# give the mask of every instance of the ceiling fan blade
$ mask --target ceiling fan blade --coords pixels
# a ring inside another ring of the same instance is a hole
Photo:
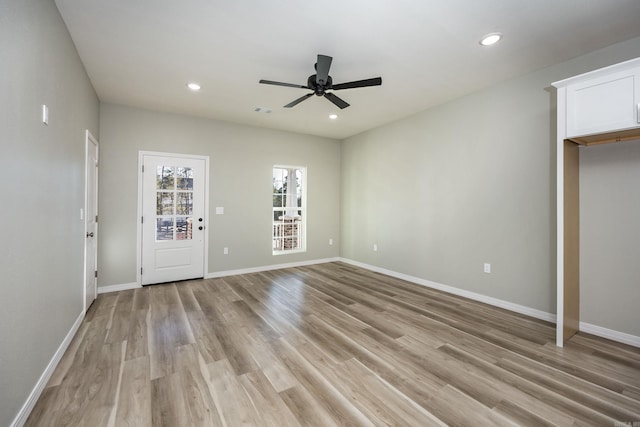
[[[303,101],[307,99],[313,95],[315,93],[309,93],[299,98],[284,106],[284,108],[291,108]]]
[[[319,85],[326,85],[328,81],[329,75],[329,71],[332,61],[332,57],[324,55],[319,54],[317,58],[316,69],[316,83]]]
[[[350,82],[337,84],[332,85],[332,89],[335,90],[347,89],[354,88],[365,87],[381,85],[382,81],[381,77],[376,77],[378,78],[374,78]]]
[[[273,81],[267,80],[260,80],[259,83],[263,84],[274,85],[290,87],[306,89],[310,89],[306,86],[296,84],[286,83]]]
[[[325,93],[324,96],[326,98],[334,104],[341,109],[343,109],[349,106],[350,104],[340,98],[332,93]]]

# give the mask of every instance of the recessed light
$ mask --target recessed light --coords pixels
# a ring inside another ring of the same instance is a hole
[[[495,32],[486,35],[482,37],[479,43],[484,46],[489,46],[494,44],[501,40],[502,36],[503,37],[501,33]]]
[[[338,118],[338,115],[336,114],[330,114],[329,117],[331,120],[334,120]]]
[[[201,87],[199,84],[191,82],[192,83],[188,83],[187,86],[190,90],[194,91],[198,91],[202,88]]]

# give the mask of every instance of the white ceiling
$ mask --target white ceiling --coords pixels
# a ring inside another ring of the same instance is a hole
[[[321,2],[287,0],[55,0],[101,101],[342,139],[502,81],[640,35],[640,0],[325,0]],[[326,99],[314,97],[289,110],[281,107],[308,92],[302,89],[257,84],[259,79],[305,84],[319,53],[334,57],[330,73],[335,83],[382,76],[383,86],[345,90],[335,93],[352,105],[341,111]],[[477,42],[483,34],[499,30],[505,38],[493,47],[482,47]],[[187,91],[185,84],[191,80],[203,85],[199,94]],[[257,106],[273,109],[270,115],[253,111]],[[340,115],[334,122],[327,118],[334,111]]]

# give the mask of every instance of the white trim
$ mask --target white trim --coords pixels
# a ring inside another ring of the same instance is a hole
[[[345,258],[339,258],[342,262],[383,274],[420,285],[467,298],[494,306],[542,320],[555,323],[556,317],[554,314],[502,300],[465,290],[404,274]]]
[[[328,263],[333,262],[341,261],[341,259],[337,257],[333,258],[330,258],[306,261],[272,265],[225,271],[214,272],[205,274],[205,279],[217,278],[222,277],[245,274],[289,268]],[[98,287],[98,294],[108,293],[134,289],[143,288],[139,283],[133,282],[129,283],[105,286]]]
[[[610,74],[613,72],[624,71],[638,67],[640,64],[640,58],[634,58],[626,61],[601,68],[555,82],[551,85],[559,89],[564,88],[569,85],[581,82],[602,76]]]
[[[557,88],[556,95],[557,116],[556,145],[556,212],[556,258],[557,256],[556,265],[557,270],[556,283],[556,312],[557,316],[556,331],[556,346],[563,347],[564,341],[564,141],[566,134],[566,87]]]
[[[136,240],[136,284],[141,287],[142,279],[141,275],[142,259],[142,225],[140,220],[143,212],[143,181],[142,166],[146,155],[154,156],[175,157],[204,160],[205,164],[204,177],[204,205],[204,223],[205,231],[209,229],[209,217],[211,213],[209,207],[210,157],[203,155],[183,154],[149,151],[141,151],[138,152],[137,178],[138,176],[138,194],[137,192],[138,204],[136,221],[137,227]],[[204,251],[203,276],[208,270],[209,236],[209,232],[204,232]]]
[[[134,282],[130,283],[120,284],[115,285],[111,285],[98,287],[98,294],[103,294],[108,293],[128,290],[142,288],[142,287],[139,283]]]
[[[9,427],[22,427],[26,421],[47,384],[61,359],[71,342],[82,322],[85,315],[83,310],[77,318],[47,366],[38,380],[24,404]]]
[[[334,258],[330,258],[306,261],[272,265],[247,268],[243,269],[231,270],[209,273],[204,277],[207,279],[223,277],[237,275],[254,273],[281,269],[328,263],[341,261],[341,258],[336,257]]]
[[[94,190],[96,199],[95,214],[98,215],[98,203],[99,177],[98,173],[99,155],[99,144],[87,128],[85,132],[85,162],[84,217],[84,231],[83,236],[86,236],[88,229],[87,224],[89,220],[88,214],[89,210],[89,189],[88,174],[89,146],[91,143],[95,151],[97,164],[94,166],[96,170],[95,177],[95,186]],[[87,257],[88,239],[83,237],[84,242],[83,257],[84,264],[83,269],[84,274],[83,279],[83,305],[85,313],[88,309],[86,303],[87,297],[86,293],[87,287],[86,278],[87,280]],[[97,221],[95,223],[95,244],[96,250],[94,254],[94,269],[98,271],[98,259],[97,252],[99,235],[98,230],[99,225]],[[95,294],[97,297],[97,278],[94,278]]]
[[[556,323],[556,315],[547,312],[513,303],[476,293],[426,280],[356,261],[340,257],[339,261],[410,282],[481,302],[552,323]],[[640,336],[636,336],[595,325],[583,322],[579,322],[579,332],[583,332],[640,348]]]
[[[579,327],[580,331],[622,343],[637,347],[640,347],[640,336],[637,336],[617,331],[599,326],[583,322],[579,322]]]
[[[204,277],[207,279],[223,277],[289,268],[336,262],[342,262],[420,285],[467,298],[548,322],[556,323],[556,315],[540,310],[528,307],[480,294],[408,275],[345,258],[336,257],[331,258],[272,265],[209,273]],[[640,337],[580,321],[579,331],[640,348]],[[117,285],[98,287],[98,294],[141,288],[137,282]]]

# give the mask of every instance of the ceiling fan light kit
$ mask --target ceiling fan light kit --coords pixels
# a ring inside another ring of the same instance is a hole
[[[339,90],[382,85],[382,81],[381,77],[336,84],[334,86],[332,78],[329,74],[332,61],[332,57],[318,54],[317,59],[317,63],[315,64],[316,74],[309,76],[307,80],[307,85],[302,85],[266,80],[260,80],[259,83],[273,85],[298,88],[310,90],[313,92],[308,93],[284,106],[284,108],[291,108],[314,95],[324,97],[341,109],[347,108],[350,104],[334,94],[333,91]]]

